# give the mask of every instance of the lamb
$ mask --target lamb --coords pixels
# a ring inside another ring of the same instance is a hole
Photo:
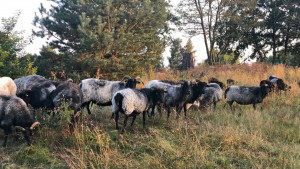
[[[32,134],[32,132],[35,126],[39,124],[39,122],[35,122],[25,102],[21,99],[15,96],[8,96],[0,95],[0,128],[2,128],[3,129],[5,134],[3,146],[5,147],[7,143],[8,134],[12,133],[12,128],[10,127],[14,126],[21,129],[26,140],[29,146],[30,144],[31,146],[31,140],[30,138]]]
[[[14,81],[9,77],[1,77],[0,80],[0,95],[15,96],[16,96],[17,87]]]
[[[200,102],[201,106],[202,109],[206,108],[206,107],[211,105],[212,104],[214,105],[214,109],[216,108],[216,104],[222,99],[223,92],[220,86],[216,83],[209,83],[207,87],[205,88],[204,93]]]
[[[118,124],[119,112],[123,113],[125,115],[123,131],[125,130],[127,123],[128,117],[133,115],[133,119],[131,125],[133,125],[137,115],[141,113],[143,113],[143,127],[145,127],[145,120],[146,112],[152,107],[157,104],[162,102],[163,100],[164,90],[152,88],[132,89],[128,88],[126,89],[120,90],[115,93],[112,98],[112,112],[115,116],[116,127],[117,131],[119,129]]]
[[[225,99],[227,95],[227,102],[230,106],[231,110],[232,108],[232,106],[233,102],[237,102],[239,104],[244,105],[253,104],[253,108],[256,109],[256,104],[258,103],[262,103],[264,98],[265,98],[270,91],[270,87],[267,85],[263,85],[265,86],[255,87],[257,86],[252,87],[238,86],[232,86],[226,89],[225,92]]]
[[[89,108],[89,105],[91,102],[101,106],[107,106],[112,105],[111,101],[114,94],[116,92],[123,89],[128,88],[136,88],[136,84],[139,84],[141,80],[138,76],[134,79],[129,76],[124,76],[122,81],[111,81],[104,80],[92,78],[82,80],[80,84],[79,85],[81,90],[83,94],[83,102],[82,107],[86,107],[89,114],[91,114],[91,112]],[[123,82],[124,79],[125,82]]]

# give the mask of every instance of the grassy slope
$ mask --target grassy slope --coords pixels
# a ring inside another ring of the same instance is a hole
[[[33,146],[27,147],[23,138],[16,142],[11,136],[7,148],[0,148],[0,167],[17,168],[101,168],[107,167],[112,168],[300,168],[300,89],[296,83],[300,78],[300,70],[278,66],[274,67],[260,64],[250,66],[241,65],[237,66],[211,67],[202,66],[183,75],[175,75],[167,72],[150,75],[151,79],[166,78],[176,80],[183,78],[199,77],[200,72],[205,71],[208,77],[214,76],[225,82],[227,78],[233,78],[241,85],[257,85],[261,79],[265,79],[269,75],[274,74],[285,79],[292,86],[292,90],[278,96],[272,95],[267,97],[262,104],[258,105],[258,109],[254,111],[251,105],[245,106],[235,105],[235,111],[231,112],[228,105],[224,109],[225,100],[218,103],[216,111],[201,112],[197,110],[189,110],[187,120],[183,116],[177,122],[173,113],[170,120],[166,121],[166,115],[159,116],[158,113],[154,118],[146,120],[146,129],[142,129],[142,115],[138,116],[136,123],[133,127],[128,127],[126,134],[120,135],[115,129],[114,121],[110,119],[110,107],[102,108],[93,105],[93,115],[84,114],[82,121],[73,135],[69,133],[66,124],[68,113],[51,118],[40,111],[36,113],[42,124],[34,138]],[[0,137],[1,143],[4,135],[1,133]]]

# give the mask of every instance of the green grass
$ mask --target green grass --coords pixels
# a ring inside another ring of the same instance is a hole
[[[88,115],[85,111],[74,133],[70,133],[68,127],[68,111],[52,117],[41,111],[35,113],[41,124],[33,139],[32,147],[27,147],[23,138],[17,141],[11,135],[7,148],[0,148],[0,168],[107,168],[235,168],[300,168],[300,96],[294,93],[284,93],[279,96],[270,96],[265,99],[264,103],[257,106],[257,110],[253,110],[251,105],[244,106],[234,104],[234,112],[227,106],[223,107],[225,100],[219,102],[215,111],[209,110],[201,113],[198,109],[189,110],[187,118],[181,117],[177,122],[174,112],[168,121],[164,113],[161,118],[158,113],[154,118],[147,118],[145,130],[142,126],[142,115],[138,116],[134,127],[128,126],[125,135],[115,129],[115,121],[110,119],[111,113],[110,107],[100,108],[96,105],[92,107],[93,115]],[[121,114],[120,125],[122,127],[123,117]],[[3,134],[1,131],[0,138],[2,143]]]

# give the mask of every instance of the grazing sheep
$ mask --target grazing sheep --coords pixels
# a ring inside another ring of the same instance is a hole
[[[83,95],[81,90],[78,85],[68,80],[68,81],[61,82],[56,88],[55,90],[51,92],[50,97],[52,101],[52,108],[61,106],[63,102],[67,102],[69,101],[71,102],[70,107],[70,109],[74,110],[74,113],[80,111],[81,106],[83,98]]]
[[[277,85],[277,90],[281,91],[282,90],[284,91],[292,89],[291,88],[291,86],[289,86],[285,83],[284,82],[282,79],[277,77],[273,75],[269,76],[267,80],[268,80],[273,83],[276,83]]]
[[[39,124],[39,122],[35,122],[31,114],[30,113],[28,108],[25,102],[21,99],[17,97],[13,96],[8,96],[0,95],[0,128],[2,128],[3,129],[5,134],[3,146],[6,146],[8,136],[12,131],[11,127],[14,126],[21,129],[28,144],[29,145],[31,144],[31,140],[30,137],[35,126]]]
[[[82,107],[86,107],[88,111],[89,115],[91,112],[89,108],[89,105],[91,102],[101,106],[107,106],[111,105],[112,95],[113,97],[114,93],[120,90],[127,88],[136,88],[136,84],[140,83],[141,79],[138,77],[134,79],[128,76],[124,76],[123,79],[126,82],[118,81],[110,81],[92,78],[83,80],[81,82],[79,85],[83,94],[83,102]]]
[[[17,96],[23,99],[26,103],[31,105],[34,109],[42,108],[44,107],[48,108],[52,103],[51,99],[49,99],[50,93],[56,89],[56,86],[51,82],[53,81],[42,81],[41,83],[37,83],[30,88],[32,89],[25,89],[21,91],[17,94]]]
[[[73,131],[75,123],[77,122],[77,113],[81,112],[80,111],[83,99],[83,95],[81,90],[79,86],[76,84],[71,81],[73,80],[66,80],[68,81],[61,82],[54,91],[52,91],[49,97],[50,97],[51,101],[51,105],[49,108],[53,109],[55,107],[59,107],[64,103],[68,103],[70,104],[69,107],[72,111],[73,109],[73,114],[71,116],[71,120],[72,124],[70,124],[70,128],[71,132]]]
[[[235,81],[232,79],[227,79],[227,85],[230,86],[235,84]]]
[[[0,80],[0,95],[16,96],[17,87],[14,81],[9,77],[1,77]]]
[[[253,104],[253,108],[256,109],[256,104],[258,103],[262,103],[263,100],[267,95],[270,91],[270,87],[267,85],[263,85],[265,86],[258,87],[254,87],[236,86],[232,86],[226,89],[225,92],[225,99],[227,95],[227,102],[230,106],[231,110],[233,102],[237,102],[239,104],[244,105]]]
[[[208,82],[211,83],[216,83],[223,89],[225,87],[224,83],[213,77],[209,79]]]
[[[120,90],[115,93],[112,98],[112,112],[115,116],[116,126],[117,131],[119,129],[118,124],[119,112],[123,113],[125,115],[123,131],[125,130],[127,123],[128,117],[133,115],[133,119],[131,125],[133,125],[137,115],[141,113],[143,113],[143,127],[145,127],[145,113],[152,107],[157,104],[162,102],[163,100],[164,90],[152,88],[132,89],[128,88],[126,89]]]
[[[213,104],[215,110],[217,102],[219,102],[222,98],[223,92],[220,86],[216,83],[209,83],[207,87],[205,88],[204,93],[200,102],[202,110],[208,106],[212,106],[210,105]]]

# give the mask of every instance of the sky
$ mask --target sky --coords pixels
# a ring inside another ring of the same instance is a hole
[[[17,11],[21,11],[20,17],[15,28],[16,31],[25,31],[24,36],[29,37],[32,33],[32,29],[36,28],[32,24],[35,14],[38,13],[38,8],[40,7],[40,3],[43,3],[46,8],[50,7],[50,3],[46,0],[0,0],[4,2],[2,2],[0,8],[0,18],[5,18],[13,16]],[[195,57],[196,55],[196,63],[202,62],[207,58],[203,39],[201,35],[192,38],[193,45],[196,52]],[[33,43],[26,46],[25,51],[32,54],[38,54],[43,45],[46,45],[46,39],[42,39],[37,37],[34,37]],[[188,37],[184,36],[182,32],[176,32],[171,36],[177,38],[181,38],[183,41],[182,45],[184,46],[188,41]],[[170,47],[167,47],[163,54],[164,60],[164,65],[168,65],[168,59],[166,58],[170,56]],[[175,5],[179,3],[179,0],[171,0],[171,5]]]

